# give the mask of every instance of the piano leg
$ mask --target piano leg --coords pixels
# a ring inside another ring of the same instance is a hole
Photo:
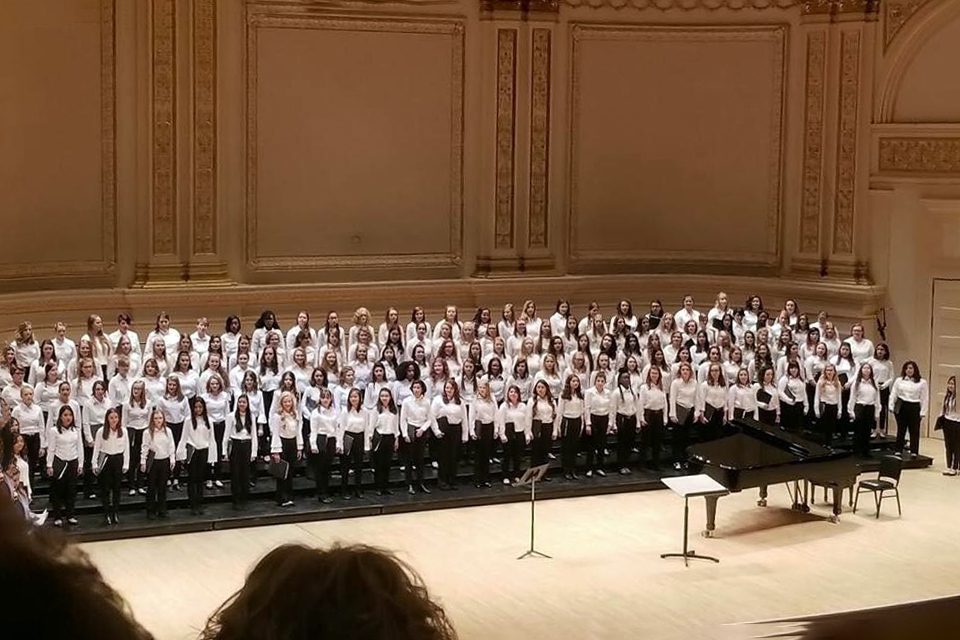
[[[758,506],[762,507],[766,507],[767,505],[768,488],[766,484],[759,487],[759,493],[760,497],[757,503]]]
[[[842,499],[844,488],[843,484],[837,483],[832,486],[832,492],[833,504],[832,515],[829,522],[836,523],[839,521],[839,516],[842,511]]]
[[[703,537],[709,538],[713,537],[713,533],[715,529],[715,524],[718,500],[720,496],[716,495],[709,496],[705,496],[706,514],[706,528],[703,532]]]

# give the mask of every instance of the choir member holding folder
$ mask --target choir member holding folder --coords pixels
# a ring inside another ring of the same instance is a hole
[[[561,463],[564,480],[577,480],[575,469],[577,455],[580,449],[580,439],[587,419],[586,412],[586,407],[579,377],[573,373],[567,376],[558,401],[557,414],[559,436],[561,440]]]
[[[203,496],[208,467],[216,464],[218,455],[214,429],[208,414],[206,402],[200,397],[195,397],[190,401],[191,415],[185,420],[182,436],[177,449],[177,459],[185,464],[188,474],[187,487],[191,514],[198,515],[204,513]]]
[[[492,396],[490,385],[486,380],[482,380],[478,383],[476,397],[470,409],[470,425],[472,436],[477,442],[474,475],[474,484],[478,488],[491,486],[489,474],[490,458],[493,453],[493,446],[496,429],[495,425],[498,408],[496,400]]]
[[[49,431],[43,446],[46,450],[46,460],[47,474],[51,479],[51,506],[55,526],[63,526],[64,520],[72,526],[78,523],[74,513],[77,475],[82,474],[83,467],[84,449],[81,430],[77,423],[75,413],[68,404],[59,408],[53,427]]]
[[[141,473],[145,474],[147,478],[146,506],[148,519],[167,518],[167,481],[176,464],[175,455],[177,444],[172,431],[167,425],[162,409],[154,408],[150,416],[149,426],[143,438],[140,454]]]
[[[468,412],[466,403],[461,399],[459,387],[453,379],[449,379],[444,384],[441,394],[434,398],[431,409],[437,437],[440,438],[439,483],[440,490],[458,490],[457,471],[459,459],[460,445],[468,441],[469,433],[467,429],[468,421]]]
[[[430,400],[426,397],[426,384],[421,380],[417,379],[412,381],[410,385],[411,395],[403,401],[400,411],[400,430],[403,438],[405,477],[409,495],[415,494],[417,489],[424,493],[430,493],[424,482],[424,451],[427,434],[431,431],[433,419]]]
[[[333,403],[333,396],[329,389],[323,388],[319,391],[317,407],[310,413],[310,424],[309,445],[314,472],[317,497],[319,501],[326,504],[332,502],[329,485],[332,463],[336,455],[339,414]]]
[[[517,483],[522,474],[522,460],[525,449],[532,441],[533,437],[529,409],[527,405],[523,403],[520,388],[513,384],[508,384],[505,401],[498,409],[496,420],[497,436],[504,445],[503,468],[503,484]]]
[[[393,494],[388,488],[390,468],[394,452],[398,450],[399,440],[399,412],[389,388],[384,387],[380,389],[375,407],[370,413],[370,438],[369,447],[374,466],[374,483],[379,495],[384,496]]]
[[[361,483],[364,450],[369,426],[369,413],[363,408],[361,394],[358,388],[351,388],[347,394],[345,405],[340,409],[337,434],[337,451],[340,455],[341,489],[341,496],[348,501],[352,496],[358,498],[362,496]],[[348,493],[349,474],[351,470],[354,475],[354,487],[352,493]]]
[[[127,473],[130,465],[130,446],[127,433],[122,426],[120,413],[115,407],[107,410],[104,421],[104,426],[95,435],[93,451],[94,463],[94,471],[99,479],[100,498],[104,513],[104,521],[106,525],[119,524],[118,512],[120,501],[122,477]]]
[[[292,466],[302,457],[303,448],[301,422],[295,394],[291,391],[283,391],[279,397],[277,409],[270,417],[271,447],[271,474],[277,479],[277,501],[280,506],[285,507],[293,506]]]
[[[221,448],[224,462],[229,461],[231,485],[231,496],[234,509],[245,509],[249,496],[250,469],[258,454],[258,443],[256,433],[256,422],[247,394],[237,396],[235,409],[227,415]]]

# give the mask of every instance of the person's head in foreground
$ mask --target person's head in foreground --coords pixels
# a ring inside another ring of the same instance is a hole
[[[329,638],[339,640],[456,640],[456,634],[443,609],[432,601],[420,577],[408,566],[387,552],[363,545],[337,546],[324,550],[298,545],[284,545],[268,553],[251,571],[244,586],[213,614],[201,636],[202,640],[312,640]]]
[[[104,581],[98,570],[79,547],[69,543],[59,533],[38,529],[30,531],[21,514],[14,511],[7,500],[0,499],[0,615],[4,621],[2,638],[58,638],[74,640],[148,640],[153,637],[133,619],[123,598]]]

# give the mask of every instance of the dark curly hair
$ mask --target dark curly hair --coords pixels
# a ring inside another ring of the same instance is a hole
[[[210,618],[200,640],[265,640],[277,638],[288,640],[331,638],[343,640],[456,640],[456,634],[442,607],[432,601],[422,581],[413,569],[388,552],[364,545],[334,546],[325,550],[298,545],[283,545],[268,553],[250,573],[243,588],[228,599]]]

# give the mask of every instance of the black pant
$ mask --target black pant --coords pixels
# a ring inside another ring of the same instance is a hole
[[[129,485],[131,489],[139,489],[144,481],[138,463],[140,459],[144,430],[128,428],[127,432],[130,445],[130,457],[131,463],[128,470],[127,479]]]
[[[116,513],[118,509],[120,501],[123,460],[123,454],[114,454],[107,457],[104,465],[99,475],[100,493],[101,504],[106,514]]]
[[[89,496],[95,494],[96,478],[93,472],[93,466],[96,462],[93,458],[93,444],[88,445],[84,442],[84,457],[82,491],[85,496]],[[103,428],[103,425],[91,425],[91,435],[95,440],[99,430]]]
[[[506,433],[507,441],[504,447],[504,453],[502,461],[502,471],[505,478],[519,479],[522,474],[522,462],[526,446],[526,434],[522,431],[514,431],[514,423],[508,423],[506,426]]]
[[[617,435],[617,463],[621,468],[625,468],[629,465],[631,453],[636,441],[637,427],[637,415],[629,416],[617,413],[616,417]]]
[[[889,399],[891,391],[891,387],[889,387],[880,390],[880,397],[881,407],[880,416],[878,424],[878,427],[885,435],[888,431],[888,417]]]
[[[443,418],[439,418],[437,421],[443,435],[440,442],[440,457],[438,463],[438,477],[441,485],[457,485],[457,475],[460,447],[462,442],[463,430],[463,424],[450,424]]]
[[[561,420],[561,465],[564,473],[573,473],[575,469],[577,453],[579,454],[582,429],[582,419],[563,417]]]
[[[413,485],[415,480],[417,484],[423,484],[424,477],[425,446],[429,431],[419,436],[414,435],[410,443],[405,440],[401,443],[401,454],[404,461],[405,471],[405,480],[408,485]]]
[[[760,408],[758,408],[758,414],[759,422],[769,426],[774,426],[776,423],[776,411]]]
[[[179,443],[182,437],[183,429],[183,422],[178,423],[167,423],[167,425],[170,429],[174,439],[174,451],[179,447]],[[181,463],[176,460],[174,468],[170,475],[174,480],[178,479],[181,474]]]
[[[478,437],[476,443],[476,457],[474,471],[475,482],[480,483],[489,482],[490,459],[493,451],[493,445],[494,423],[476,423],[476,430]]]
[[[234,506],[244,506],[247,502],[249,495],[250,461],[252,444],[251,440],[232,438],[230,444],[230,466],[231,496]]]
[[[920,403],[906,402],[901,401],[899,412],[896,415],[897,426],[896,451],[903,451],[907,435],[909,431],[909,445],[910,451],[913,455],[917,455],[919,451],[920,433]]]
[[[396,437],[392,434],[384,435],[375,433],[374,438],[376,442],[376,447],[372,454],[374,465],[374,480],[377,491],[386,491],[389,480],[389,474],[392,462],[394,450],[396,445]]]
[[[323,439],[323,443],[321,447],[319,435],[313,444],[313,448],[317,448],[317,453],[312,454],[312,463],[314,471],[314,477],[316,488],[317,498],[320,499],[330,494],[329,485],[333,459],[336,457],[336,441],[334,436],[329,436]]]
[[[869,456],[870,448],[869,449],[870,435],[876,424],[875,405],[868,405],[856,404],[854,408],[854,448],[856,453],[864,457]]]
[[[950,420],[944,419],[943,432],[946,458],[946,469],[960,470],[960,422],[955,422]]]
[[[207,478],[208,460],[208,456],[209,452],[207,448],[194,450],[191,458],[187,465],[188,478],[187,482],[188,498],[191,510],[195,510],[200,508],[202,504],[204,492],[204,484]]]
[[[839,406],[834,404],[827,404],[823,403],[820,407],[820,411],[819,426],[825,443],[828,447],[832,445],[833,436],[836,429],[839,411]]]
[[[285,479],[277,479],[276,498],[279,504],[292,500],[293,494],[293,481],[294,469],[297,459],[297,442],[296,438],[281,438],[281,451],[280,455],[281,459],[287,462],[289,466]]]
[[[222,476],[220,468],[220,464],[224,457],[222,447],[222,442],[225,430],[225,422],[215,422],[213,425],[213,431],[215,438],[215,444],[217,452],[216,461],[210,468],[211,473],[210,476],[213,479],[218,479]]]
[[[345,492],[348,486],[349,478],[349,469],[352,468],[354,472],[354,484],[356,492],[360,490],[362,482],[362,468],[364,448],[364,433],[358,433],[346,432],[344,435],[344,449],[346,452],[346,440],[351,437],[353,440],[349,453],[343,453],[340,457],[341,489]]]
[[[533,420],[532,426],[533,438],[531,456],[531,466],[538,466],[549,463],[549,454],[552,442],[552,437],[553,425],[550,423],[543,423],[538,420]]]
[[[705,420],[700,430],[701,432],[698,439],[702,442],[708,442],[717,439],[722,435],[722,431],[725,418],[725,409],[714,407],[710,404],[705,405]],[[710,419],[706,418],[709,413]]]
[[[686,419],[681,423],[673,423],[672,436],[672,450],[674,461],[679,462],[686,462],[686,449],[688,445],[690,436],[690,429],[693,421],[694,411],[690,407]],[[678,413],[682,407],[678,404]]]
[[[601,469],[604,465],[604,451],[606,443],[607,432],[609,427],[609,415],[590,415],[591,428],[591,432],[588,438],[586,453],[586,466],[588,470],[592,470]]]
[[[74,516],[78,467],[79,463],[77,459],[66,461],[55,458],[53,468],[55,473],[51,479],[50,499],[52,515],[54,519],[70,518]],[[63,466],[65,467],[61,473]]]
[[[655,469],[659,467],[660,459],[660,454],[664,432],[664,410],[644,410],[644,421],[647,425],[641,429],[641,451],[640,456],[641,460],[645,459],[646,452],[649,451],[651,464]]]
[[[169,457],[162,459],[154,459],[147,473],[147,482],[146,505],[148,516],[153,515],[165,515],[167,511],[167,488],[166,483],[170,476],[171,469]]]
[[[22,434],[25,440],[26,454],[30,472],[32,482],[33,476],[40,473],[44,463],[40,458],[39,452],[40,450],[40,433],[34,434]]]
[[[799,403],[791,404],[784,403],[781,403],[781,426],[786,431],[794,433],[801,433],[803,424],[803,405]]]

